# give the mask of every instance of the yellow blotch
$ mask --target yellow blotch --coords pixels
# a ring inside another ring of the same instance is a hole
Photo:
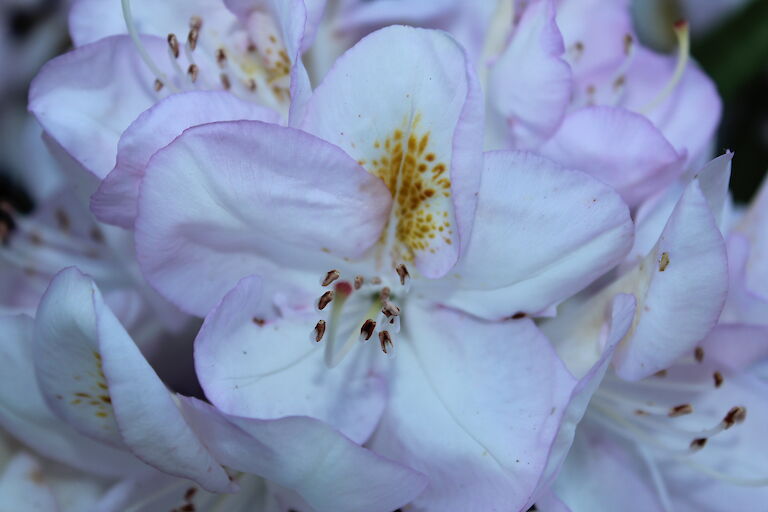
[[[382,179],[392,195],[395,202],[394,207],[395,236],[397,243],[398,259],[413,261],[416,251],[425,251],[436,252],[434,244],[449,239],[443,235],[438,237],[437,233],[444,232],[451,224],[444,221],[449,217],[445,198],[450,197],[450,181],[447,176],[448,164],[438,161],[435,152],[429,152],[430,140],[430,133],[419,130],[419,116],[417,115],[411,124],[405,123],[406,129],[395,128],[383,141],[377,140],[373,143],[373,148],[379,150],[377,157],[370,160],[371,164],[366,166],[370,172]],[[385,229],[383,237],[390,231]]]

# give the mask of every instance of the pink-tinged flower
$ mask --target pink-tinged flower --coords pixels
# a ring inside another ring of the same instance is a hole
[[[80,0],[73,7],[70,18],[71,34],[78,48],[49,62],[31,85],[29,107],[51,137],[81,165],[99,178],[104,178],[114,166],[119,137],[139,114],[161,99],[182,91],[223,90],[235,97],[272,110],[287,118],[289,109],[297,117],[310,90],[308,78],[300,58],[307,11],[302,0],[257,2],[249,13],[235,16],[222,1],[177,1],[171,2],[123,1],[123,10],[118,2]],[[243,105],[239,119],[253,119],[253,109]],[[197,119],[203,122],[217,119]]]
[[[0,193],[0,260],[3,264],[0,273],[2,292],[0,296],[0,310],[6,313],[22,313],[33,314],[52,277],[65,267],[77,266],[96,278],[103,288],[107,302],[127,328],[136,334],[137,343],[151,355],[157,347],[160,333],[178,332],[189,319],[162,298],[143,281],[134,257],[131,236],[123,231],[99,224],[79,199],[79,190],[91,187],[86,176],[75,175],[70,177],[71,182],[64,185],[58,168],[49,161],[41,160],[38,178],[26,184],[11,175],[0,175],[2,186]],[[45,151],[39,139],[32,148],[38,151]]]
[[[687,24],[677,27],[680,47],[677,59],[657,55],[639,45],[632,31],[627,4],[623,2],[601,3],[599,7],[592,0],[559,2],[556,12],[552,1],[535,2],[528,7],[512,33],[509,43],[492,66],[489,76],[489,100],[506,120],[515,145],[523,147],[538,147],[541,152],[566,165],[587,171],[614,186],[631,205],[637,204],[677,178],[687,165],[705,157],[720,115],[720,101],[712,83],[688,58]]]
[[[545,311],[617,264],[632,242],[632,225],[625,205],[610,188],[587,176],[531,154],[508,152],[481,154],[482,120],[477,84],[459,46],[444,33],[393,26],[370,35],[343,56],[310,100],[302,131],[260,122],[222,122],[191,128],[151,158],[142,181],[136,229],[137,249],[145,274],[157,289],[188,311],[208,315],[196,342],[196,368],[207,397],[224,413],[265,420],[307,415],[333,426],[354,441],[427,475],[430,485],[413,503],[434,510],[525,506],[540,481],[573,381],[532,321],[521,317]]]
[[[648,246],[651,232],[658,238],[644,257],[603,289],[567,301],[559,308],[557,317],[542,322],[542,330],[556,345],[557,350],[579,383],[559,437],[567,446],[579,422],[573,447],[554,486],[556,495],[542,495],[536,502],[540,510],[612,510],[630,491],[636,499],[630,510],[697,510],[694,500],[701,486],[710,486],[709,477],[758,486],[764,479],[741,479],[744,453],[728,453],[735,442],[744,447],[756,442],[750,429],[736,434],[724,432],[742,421],[745,409],[765,409],[752,378],[741,375],[748,354],[757,351],[756,336],[765,341],[767,332],[745,326],[714,326],[720,314],[727,288],[727,264],[718,223],[724,209],[732,154],[728,153],[707,164],[682,191],[674,190],[643,207],[638,215],[638,246]],[[606,482],[612,472],[617,475],[616,485],[598,490],[597,482]],[[669,274],[677,257],[682,261],[675,275]],[[711,509],[721,511],[722,501]],[[552,458],[551,463],[558,464],[562,459]]]
[[[34,322],[26,317],[3,317],[9,333],[1,352],[16,368],[9,376],[15,383],[34,382],[20,394],[6,384],[1,405],[3,427],[34,449],[85,470],[98,471],[106,464],[110,465],[103,475],[143,478],[157,470],[193,481],[211,492],[233,492],[239,488],[224,468],[266,476],[282,487],[295,492],[317,511],[391,510],[409,501],[423,486],[418,474],[358,446],[327,426],[311,418],[288,418],[277,421],[258,421],[220,413],[208,405],[172,394],[162,383],[109,308],[92,281],[75,269],[67,269],[56,276],[41,302]],[[327,490],[335,480],[346,482],[346,492],[328,495]]]
[[[574,340],[562,342],[563,348],[576,357],[595,360],[604,349],[595,336],[586,336],[573,326],[583,325],[598,330],[616,294],[630,294],[635,296],[637,304],[631,330],[616,347],[612,362],[618,377],[629,380],[638,380],[665,369],[703,340],[715,325],[721,313],[728,289],[728,266],[724,241],[714,216],[715,205],[723,206],[719,198],[724,198],[727,190],[727,177],[730,173],[730,154],[709,164],[687,185],[664,222],[655,242],[642,257],[633,255],[616,278],[599,290],[569,300],[559,308],[557,317],[545,322],[542,329],[554,340]],[[643,229],[651,231],[658,226],[659,216],[646,215],[654,221],[639,222],[638,233]],[[662,200],[658,206],[663,212],[666,206]],[[724,173],[726,180],[717,179]]]
[[[718,511],[734,508],[751,508],[768,496],[763,437],[766,419],[766,383],[750,372],[724,365],[716,356],[715,345],[728,344],[735,353],[743,343],[750,344],[750,338],[731,331],[729,338],[709,339],[662,373],[630,384],[609,374],[592,397],[586,414],[576,434],[573,446],[553,487],[554,494],[537,501],[537,509],[544,511],[612,511],[619,507],[630,512],[651,510]]]

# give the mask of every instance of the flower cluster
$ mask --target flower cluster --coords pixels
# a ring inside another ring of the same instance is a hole
[[[68,31],[75,48],[45,63],[29,88],[29,103],[40,170],[2,178],[0,193],[0,362],[0,502],[13,510],[121,512],[376,512],[752,510],[768,496],[763,434],[768,410],[768,185],[747,208],[732,204],[728,191],[733,152],[712,152],[722,105],[712,82],[689,56],[689,25],[676,23],[677,55],[660,55],[639,43],[625,0],[371,1],[353,0],[74,0],[69,8]]]

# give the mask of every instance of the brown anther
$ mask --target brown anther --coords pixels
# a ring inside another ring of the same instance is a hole
[[[624,51],[627,56],[630,52],[634,41],[633,37],[631,34],[627,33],[624,37]]]
[[[677,417],[693,413],[693,408],[691,404],[682,404],[673,407],[669,409],[668,416],[671,417]]]
[[[696,347],[694,351],[694,357],[696,361],[700,363],[703,361],[705,354],[703,348],[699,347]]]
[[[400,315],[400,308],[394,304],[388,301],[383,303],[382,312],[386,317],[394,317]]]
[[[525,312],[518,312],[514,314],[509,318],[516,320],[524,318],[527,316]]]
[[[372,336],[376,326],[376,322],[371,319],[367,319],[363,324],[360,331],[362,339],[366,341],[370,340]]]
[[[633,412],[635,412],[635,414],[639,416],[648,415],[648,414],[649,413],[642,409],[637,409]]]
[[[388,347],[393,345],[391,337],[388,331],[384,330],[379,332],[379,337],[380,345],[382,350],[386,355],[388,352]]]
[[[154,83],[154,88],[155,92],[159,92],[163,87],[164,85],[162,81],[158,79],[156,79]]]
[[[736,406],[731,408],[722,421],[723,425],[723,428],[727,430],[733,426],[742,422],[745,420],[747,411],[745,407],[741,406]]]
[[[220,76],[221,83],[225,90],[229,90],[231,87],[231,83],[228,75],[224,73],[223,72]]]
[[[669,252],[663,252],[660,258],[659,263],[659,270],[660,272],[664,272],[668,266],[670,262]]]
[[[226,65],[227,60],[227,56],[225,51],[224,48],[218,48],[216,52],[216,61],[220,68],[224,68]]]
[[[180,53],[180,49],[178,40],[175,34],[171,33],[167,37],[167,41],[172,54],[174,58],[179,58]]]
[[[252,322],[256,325],[260,327],[264,326],[266,322],[265,321],[264,319],[257,317],[253,317],[252,320]]]
[[[192,83],[195,83],[197,79],[199,73],[199,69],[197,65],[195,64],[190,64],[187,70],[188,75]]]
[[[324,293],[318,300],[318,310],[322,310],[333,300],[334,296],[334,291],[330,290]]]
[[[713,374],[714,384],[716,388],[717,388],[721,387],[724,381],[724,378],[720,371],[715,371]]]
[[[339,279],[340,275],[339,271],[334,269],[334,270],[329,270],[321,283],[322,286],[328,286],[338,279]]]
[[[381,289],[380,294],[380,299],[382,303],[385,303],[389,299],[391,295],[391,291],[389,287],[385,287]]]
[[[187,41],[190,51],[195,51],[199,37],[199,28],[192,27],[188,34]]]
[[[198,16],[193,16],[190,18],[189,25],[190,29],[195,29],[200,30],[202,27],[203,21],[201,20],[203,19]]]
[[[326,328],[326,322],[323,320],[319,320],[316,325],[313,332],[315,341],[320,342],[325,334]]]
[[[660,370],[654,374],[654,376],[659,378],[663,378],[667,376],[667,370]]]
[[[356,275],[354,279],[354,289],[359,290],[362,286],[364,282],[364,277],[360,275]]]
[[[257,88],[257,85],[255,80],[251,78],[246,81],[246,86],[250,92],[255,92]]]
[[[624,75],[620,75],[614,80],[613,85],[614,90],[618,90],[622,88],[624,86],[626,82],[626,78]]]
[[[197,487],[189,487],[185,493],[184,498],[185,501],[190,501],[195,495],[197,491]]]
[[[704,437],[702,438],[697,438],[691,441],[690,445],[690,450],[695,452],[701,450],[706,444],[708,440],[709,439]]]
[[[406,266],[403,264],[399,264],[395,269],[400,279],[400,281],[401,285],[405,285],[406,281],[410,276]]]

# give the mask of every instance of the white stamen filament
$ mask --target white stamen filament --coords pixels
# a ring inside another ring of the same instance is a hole
[[[678,42],[678,53],[676,66],[671,78],[663,89],[649,102],[638,111],[643,114],[648,114],[665,101],[674,90],[682,77],[689,59],[690,49],[690,43],[688,23],[683,21],[675,24],[674,28],[674,32]]]
[[[160,82],[173,92],[178,92],[178,89],[167,79],[166,75],[162,72],[149,55],[141,40],[134,23],[130,6],[130,0],[121,0],[123,15],[127,30],[141,58],[150,70]]]

